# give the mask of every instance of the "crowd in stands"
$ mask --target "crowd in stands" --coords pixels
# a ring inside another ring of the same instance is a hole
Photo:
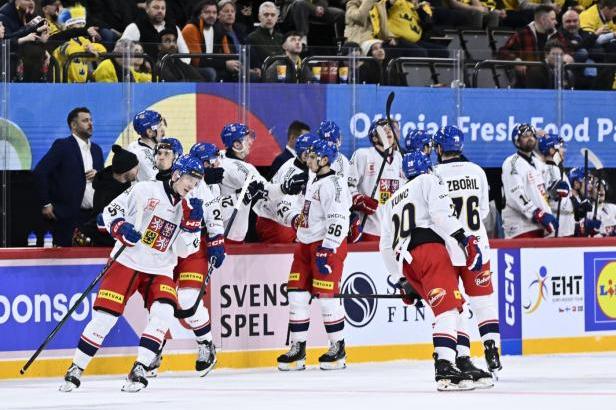
[[[511,67],[514,87],[551,88],[561,86],[579,89],[614,89],[614,68],[587,64],[615,62],[616,0],[450,0],[279,0],[275,2],[253,0],[0,0],[0,37],[8,46],[2,49],[10,52],[10,80],[18,82],[64,82],[237,81],[244,74],[250,81],[281,82],[325,82],[392,83],[387,74],[387,63],[397,57],[455,58],[460,44],[453,39],[451,30],[509,30],[512,34],[494,55],[503,60],[543,62],[539,65],[518,65]],[[364,56],[350,67],[348,62],[328,62],[306,67],[302,59],[312,55]],[[557,75],[555,67],[573,62],[586,64]],[[169,54],[202,54],[175,58]]]

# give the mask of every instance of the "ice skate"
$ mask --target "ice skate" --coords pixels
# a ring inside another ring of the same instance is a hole
[[[282,371],[292,371],[303,370],[305,369],[306,355],[306,342],[305,341],[301,342],[292,342],[290,349],[287,353],[280,355],[277,359],[278,365],[278,369]]]
[[[146,375],[146,366],[139,362],[135,362],[132,368],[122,389],[123,392],[137,392],[148,386],[148,381]]]
[[[485,388],[490,388],[494,386],[494,381],[492,377],[492,374],[486,371],[475,366],[470,357],[466,356],[460,356],[456,358],[456,367],[463,373],[471,376],[475,387],[480,389]]]
[[[216,355],[216,351],[213,342],[209,341],[205,341],[201,342],[198,342],[198,356],[195,367],[200,377],[206,376],[214,367],[217,361]]]
[[[69,368],[66,373],[64,377],[65,383],[59,387],[59,391],[64,392],[69,392],[80,387],[80,379],[82,375],[83,370],[73,363]]]
[[[439,359],[436,353],[433,355],[435,362],[435,379],[437,383],[437,391],[458,391],[473,390],[475,387],[471,376],[463,373],[454,366],[453,363],[443,359]]]
[[[340,340],[334,343],[330,343],[330,349],[324,354],[319,357],[319,362],[321,370],[333,370],[342,369],[346,368],[346,359],[345,344],[344,340]]]
[[[495,343],[493,340],[488,340],[484,342],[484,350],[485,358],[487,363],[488,369],[491,372],[494,379],[498,381],[498,372],[502,369],[502,365],[500,361],[499,353]]]

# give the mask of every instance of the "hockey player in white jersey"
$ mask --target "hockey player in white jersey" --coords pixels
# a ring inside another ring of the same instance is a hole
[[[300,198],[295,207],[286,215],[285,224],[297,226],[297,242],[288,281],[290,348],[288,352],[278,357],[277,361],[279,370],[301,370],[305,369],[306,353],[306,341],[310,318],[310,301],[312,296],[318,296],[325,329],[330,341],[330,349],[319,357],[320,368],[324,370],[342,369],[346,367],[346,356],[343,332],[344,328],[344,312],[339,299],[331,297],[338,292],[347,250],[346,240],[349,223],[350,196],[347,184],[330,168],[330,163],[334,163],[338,154],[337,146],[333,142],[320,139],[312,145],[308,159],[308,168],[317,175],[308,185],[304,196]]]
[[[285,226],[283,221],[284,217],[289,211],[297,200],[297,196],[291,195],[285,195],[278,200],[258,201],[253,210],[257,213],[256,230],[260,241],[264,243],[293,243],[296,238],[296,230],[292,227]],[[313,133],[307,133],[297,137],[294,147],[296,157],[290,159],[283,164],[272,178],[270,182],[274,184],[279,184],[300,173],[308,174],[308,167],[306,163],[308,156],[309,148],[320,138]]]
[[[502,213],[503,223],[506,238],[542,238],[553,233],[558,223],[552,212],[548,202],[548,195],[544,175],[544,165],[534,153],[537,142],[537,136],[535,128],[529,124],[521,124],[516,126],[512,132],[512,140],[517,152],[505,159],[502,168],[502,179],[506,205]]]
[[[161,138],[165,136],[165,131],[164,120],[159,112],[148,110],[144,110],[136,115],[133,120],[133,127],[139,136],[137,140],[129,144],[127,149],[137,155],[139,162],[139,169],[137,177],[137,181],[148,181],[154,179],[157,172],[155,161],[156,146]]]
[[[555,134],[548,133],[538,139],[538,148],[543,158],[545,165],[543,175],[549,196],[549,202],[552,214],[556,216],[558,220],[558,237],[570,237],[574,235],[575,229],[574,207],[570,195],[570,184],[566,174],[563,172],[564,150],[564,140]]]
[[[340,128],[334,121],[326,120],[321,122],[316,134],[321,138],[327,141],[333,142],[337,147],[339,149],[342,143],[342,137]],[[352,169],[350,162],[344,154],[338,152],[338,156],[332,165],[331,163],[331,168],[334,172],[351,186],[353,182]]]
[[[404,303],[414,303],[411,295],[415,293],[428,302],[434,314],[433,336],[435,367],[435,378],[438,390],[469,390],[474,388],[472,377],[455,367],[457,335],[457,326],[464,302],[462,295],[458,288],[458,275],[454,269],[443,236],[451,237],[464,251],[467,268],[475,273],[481,271],[482,254],[475,236],[466,232],[454,213],[454,208],[445,184],[436,176],[431,173],[430,159],[418,150],[404,155],[402,164],[405,175],[409,180],[379,211],[382,215],[380,250],[389,274],[401,276],[397,285],[405,296]]]
[[[147,386],[146,369],[156,357],[174,315],[177,299],[173,273],[178,257],[185,257],[199,250],[199,234],[203,211],[201,201],[194,198],[187,200],[186,196],[194,189],[203,177],[203,167],[199,160],[184,155],[175,162],[172,178],[168,181],[147,181],[139,182],[112,201],[97,218],[99,227],[109,232],[117,241],[111,255],[118,255],[110,266],[100,285],[93,309],[92,318],[82,333],[72,363],[65,376],[65,383],[59,390],[67,392],[79,387],[82,373],[98,350],[124,310],[128,300],[137,290],[141,294],[149,311],[148,322],[141,336],[136,360],[127,378],[123,391],[136,392]]]
[[[419,151],[423,153],[429,157],[433,151],[433,136],[428,132],[424,130],[414,129],[410,129],[407,133],[404,139],[404,146],[405,152]]]
[[[221,161],[221,166],[225,170],[221,184],[221,205],[225,229],[230,220],[235,204],[241,200],[245,206],[240,206],[232,227],[227,236],[227,243],[242,243],[245,237],[248,228],[250,207],[259,200],[268,200],[277,201],[284,195],[297,195],[306,184],[308,176],[304,173],[296,174],[279,184],[269,182],[259,174],[256,168],[245,160],[249,154],[255,138],[254,132],[245,125],[240,123],[231,123],[226,125],[221,132],[221,139],[227,151]],[[248,189],[244,198],[238,198],[239,193],[247,179],[251,179]]]
[[[594,178],[592,174],[584,172],[584,168],[580,167],[575,167],[569,171],[568,176],[571,183],[571,199],[574,210],[574,217],[576,222],[575,229],[575,236],[580,237],[595,236],[600,232],[601,226],[601,221],[592,217],[589,218],[589,215],[594,215],[594,205],[590,200],[594,184]]]
[[[616,204],[606,202],[607,183],[599,178],[593,189],[593,196],[598,194],[597,201],[597,211],[588,212],[587,220],[591,221],[595,220],[599,223],[594,223],[593,226],[599,225],[595,228],[597,232],[590,232],[594,234],[588,236],[611,237],[616,236]]]
[[[452,243],[448,248],[455,269],[461,279],[472,310],[476,318],[488,368],[492,371],[502,370],[499,356],[500,340],[498,313],[493,295],[494,291],[491,278],[489,241],[486,229],[483,223],[489,212],[489,187],[486,175],[481,167],[467,160],[462,155],[464,144],[464,135],[456,126],[446,126],[439,129],[434,136],[434,144],[439,163],[433,171],[446,186],[453,204],[456,216],[465,230],[476,237],[482,254],[483,265],[478,272],[470,271],[466,265],[466,256],[461,248]],[[468,323],[465,315],[461,315],[458,331],[458,339],[456,365],[460,370],[471,375],[477,387],[490,387],[494,384],[491,375],[475,366],[470,359],[470,343]],[[446,241],[453,238],[445,237]]]
[[[183,148],[180,141],[178,139],[171,137],[165,137],[160,140],[155,149],[155,164],[157,172],[153,179],[161,181],[168,181],[171,177],[173,171],[172,167],[174,162],[181,156],[183,155]]]
[[[379,241],[380,233],[380,222],[377,207],[383,204],[404,184],[405,180],[402,170],[402,157],[396,147],[393,133],[385,119],[380,119],[372,123],[368,135],[373,146],[368,148],[360,148],[355,151],[350,161],[352,169],[352,180],[350,186],[353,204],[352,209],[358,212],[361,220],[367,214],[367,218],[363,228],[362,241]],[[387,139],[387,146],[392,148],[385,150],[379,132]],[[377,182],[379,170],[385,160],[385,164],[380,178]],[[371,196],[376,184],[378,184],[375,199]]]

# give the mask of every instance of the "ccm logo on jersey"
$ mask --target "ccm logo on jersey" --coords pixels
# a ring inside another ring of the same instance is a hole
[[[491,281],[491,271],[487,270],[477,274],[475,278],[475,283],[476,285],[482,287],[488,287]]]
[[[433,308],[439,305],[443,300],[447,293],[445,289],[441,288],[433,288],[428,294],[428,301],[431,306]]]

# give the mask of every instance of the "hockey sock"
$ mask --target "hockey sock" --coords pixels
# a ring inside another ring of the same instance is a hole
[[[321,298],[319,300],[324,323],[327,334],[331,342],[334,343],[344,338],[343,334],[344,326],[344,315],[340,300],[332,298]]]
[[[309,326],[310,318],[309,306],[311,295],[306,291],[289,291],[288,295],[289,299],[290,309],[289,326],[291,334],[291,342],[304,342],[307,338],[307,333]]]
[[[458,315],[457,324],[457,355],[461,357],[466,356],[470,357],[470,343],[469,330],[468,309],[465,305],[465,309]]]
[[[499,324],[497,312],[493,302],[493,295],[488,295],[484,296],[469,296],[469,301],[472,309],[477,319],[479,331],[482,341],[493,340],[495,341],[496,347],[500,347],[500,337]]]
[[[137,361],[146,366],[150,366],[156,357],[165,338],[166,333],[170,324],[174,317],[174,308],[169,304],[155,301],[150,308],[150,313],[148,323],[141,336],[138,350]]]
[[[188,325],[192,328],[198,342],[208,341],[212,341],[210,319],[208,310],[202,303],[198,303],[197,309],[193,315],[185,320]],[[199,289],[191,288],[180,288],[178,291],[178,301],[181,309],[190,309],[194,304],[199,294]]]
[[[109,313],[102,311],[94,310],[92,314],[92,318],[83,331],[81,336],[72,362],[82,369],[86,368],[93,357],[101,346],[106,336],[116,323],[118,318]]]
[[[450,362],[455,364],[457,339],[457,319],[459,315],[458,310],[452,309],[436,316],[433,328],[433,341],[435,352],[438,356],[438,358],[450,361]]]

